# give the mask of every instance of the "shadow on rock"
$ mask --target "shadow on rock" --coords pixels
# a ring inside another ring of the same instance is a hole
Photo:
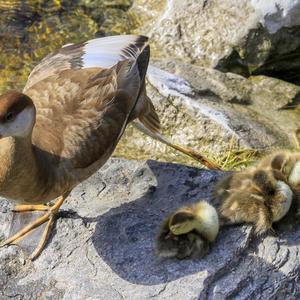
[[[157,186],[150,185],[147,192],[140,198],[131,202],[123,204],[116,208],[111,209],[106,213],[98,217],[98,221],[92,239],[95,248],[100,257],[111,267],[114,272],[127,281],[138,284],[152,285],[172,281],[193,273],[205,271],[213,273],[224,266],[228,260],[233,260],[246,244],[249,228],[245,227],[224,229],[211,253],[201,260],[189,260],[161,259],[155,255],[154,246],[156,234],[162,220],[173,210],[179,206],[194,202],[202,198],[208,200],[210,196],[212,187],[219,176],[217,172],[192,168],[180,165],[158,163],[153,161],[147,162],[148,170],[138,170],[132,180],[131,185],[135,186],[135,180],[147,180],[146,176],[156,176]]]
[[[291,231],[284,221],[277,226],[278,236],[267,235],[266,237],[253,238],[251,226],[224,227],[210,253],[203,260],[192,260],[160,259],[154,254],[154,241],[160,223],[175,207],[197,201],[201,198],[210,199],[211,190],[220,173],[178,165],[154,162],[135,162],[114,160],[76,190],[66,206],[67,211],[60,211],[61,218],[57,224],[57,232],[53,234],[46,249],[34,264],[24,263],[25,259],[19,247],[8,247],[0,250],[0,298],[10,298],[17,294],[24,298],[45,298],[45,290],[51,298],[81,298],[95,297],[111,299],[148,299],[157,295],[161,298],[170,299],[175,295],[179,299],[300,299],[299,268],[299,233],[296,226]],[[0,216],[7,217],[6,209]],[[59,281],[60,291],[55,287]],[[111,283],[115,288],[110,288]]]

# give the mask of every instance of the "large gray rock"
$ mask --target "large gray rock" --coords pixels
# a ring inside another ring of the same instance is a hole
[[[247,76],[251,74],[262,74],[275,76],[299,84],[300,58],[298,54],[300,46],[300,0],[270,0],[266,1],[256,0],[203,0],[199,1],[191,0],[164,0],[160,1],[154,0],[135,0],[132,10],[141,20],[141,26],[136,30],[150,36],[152,41],[153,54],[160,58],[176,58],[186,61],[192,62],[205,67],[216,67],[224,71],[235,72]]]
[[[207,153],[211,156],[220,157],[230,149],[232,140],[236,141],[237,147],[244,148],[251,148],[263,150],[274,148],[291,148],[295,147],[294,133],[300,126],[299,109],[284,109],[284,108],[296,106],[300,93],[300,87],[277,79],[264,76],[254,76],[248,79],[234,73],[223,73],[217,70],[197,66],[174,60],[155,60],[149,68],[147,76],[147,91],[155,106],[162,123],[162,132],[176,142]],[[157,141],[145,136],[133,127],[128,127],[120,142],[116,154],[129,158],[142,158],[149,157],[161,160],[194,163],[188,159]]]
[[[34,262],[27,261],[26,256],[16,245],[0,249],[0,299],[151,299],[300,299],[299,270],[299,249],[300,230],[284,228],[279,230],[277,237],[253,238],[250,227],[244,226],[227,228],[222,230],[210,254],[200,261],[160,259],[154,255],[154,240],[159,224],[169,212],[180,205],[187,204],[203,198],[209,200],[212,186],[220,175],[216,172],[198,169],[174,164],[160,163],[153,161],[129,161],[112,159],[95,175],[75,189],[63,207],[62,217],[57,222],[55,231],[42,255]],[[3,200],[0,204],[0,221],[1,231],[8,227],[6,222],[11,218],[7,202]]]

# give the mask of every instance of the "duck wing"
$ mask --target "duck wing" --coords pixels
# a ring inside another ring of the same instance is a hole
[[[56,64],[54,57],[60,57],[59,51],[45,58],[36,68],[30,76],[28,83],[24,89],[25,93],[32,98],[36,108],[36,122],[33,132],[32,141],[39,153],[46,153],[51,156],[51,164],[59,164],[70,171],[76,169],[89,169],[82,176],[87,177],[103,164],[110,156],[123,132],[128,122],[129,117],[135,106],[142,87],[148,62],[148,51],[142,52],[147,45],[141,46],[141,41],[137,38],[137,44],[133,44],[132,35],[129,42],[125,48],[123,39],[119,51],[115,50],[116,42],[114,37],[108,47],[108,38],[104,38],[106,47],[101,47],[98,39],[90,41],[91,45],[88,53],[93,54],[90,58],[82,56],[81,65],[72,64],[72,59],[76,59],[69,54],[69,64],[67,69],[67,60],[63,60],[65,64]],[[100,49],[99,56],[96,55],[95,45]],[[69,49],[71,54],[74,48],[79,49],[72,44]],[[94,60],[94,66],[92,66],[92,56]],[[85,45],[89,45],[88,41]]]
[[[140,35],[121,35],[119,36],[115,36],[93,39],[82,43],[74,44],[69,44],[54,52],[46,56],[32,71],[24,88],[24,94],[31,87],[38,82],[53,75],[58,74],[62,71],[71,69],[74,70],[100,67],[98,68],[110,69],[119,62],[126,60],[137,61],[139,66],[139,71],[142,77],[144,77],[147,69],[149,58],[149,54],[150,50],[148,44],[148,38]],[[142,52],[145,55],[141,56]]]

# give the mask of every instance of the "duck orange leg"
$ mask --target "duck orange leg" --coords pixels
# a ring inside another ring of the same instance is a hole
[[[173,143],[169,142],[168,145],[174,149],[183,153],[198,161],[209,169],[222,170],[222,168],[216,163],[210,160],[202,154],[194,150],[187,147],[183,146]]]
[[[44,205],[30,205],[24,204],[26,205],[21,204],[23,205],[16,205],[12,210],[12,212],[21,212],[38,211],[47,211],[49,210],[50,206]]]
[[[31,255],[30,258],[32,260],[36,258],[42,251],[45,245],[50,234],[55,221],[55,215],[58,213],[59,209],[68,195],[70,193],[66,193],[58,199],[56,203],[52,206],[40,205],[20,205],[16,207],[12,210],[16,212],[35,211],[48,211],[44,215],[34,221],[26,226],[21,230],[6,240],[0,245],[2,247],[11,244],[15,244],[19,241],[24,238],[33,230],[48,221],[46,228],[45,228],[39,243],[37,247]]]
[[[210,169],[221,170],[222,170],[221,165],[220,167],[217,163],[210,160],[204,155],[186,146],[179,145],[173,142],[159,132],[159,131],[160,130],[152,128],[148,123],[148,127],[147,127],[142,123],[138,121],[133,121],[133,125],[138,129],[147,135],[161,142],[182,153],[189,156],[203,165]]]

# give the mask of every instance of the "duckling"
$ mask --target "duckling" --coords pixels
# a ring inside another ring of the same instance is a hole
[[[219,218],[216,209],[211,205],[205,201],[201,201],[189,206],[180,208],[166,218],[163,222],[156,241],[156,251],[158,256],[165,257],[175,257],[179,259],[190,257],[195,259],[197,258],[201,258],[208,253],[210,244],[215,241],[219,231]]]
[[[300,154],[298,153],[287,151],[279,152],[269,155],[262,160],[258,165],[259,167],[270,168],[272,169],[274,173],[277,178],[281,177],[284,182],[289,185],[293,192],[294,193],[297,207],[296,215],[299,217],[300,215]]]
[[[288,183],[293,187],[297,188],[300,184],[300,154],[298,153],[291,152],[287,151],[283,152],[279,152],[274,154],[272,154],[263,159],[258,166],[266,166],[270,165],[271,168],[277,172],[279,171],[282,175],[283,177],[286,181]]]
[[[224,178],[217,184],[214,192],[216,197],[220,200],[219,208],[221,223],[225,225],[247,223],[254,223],[256,234],[263,234],[269,230],[273,231],[272,224],[278,221],[284,217],[288,211],[292,203],[293,193],[290,187],[283,181],[276,179],[272,170],[252,168],[250,170],[233,173]]]

